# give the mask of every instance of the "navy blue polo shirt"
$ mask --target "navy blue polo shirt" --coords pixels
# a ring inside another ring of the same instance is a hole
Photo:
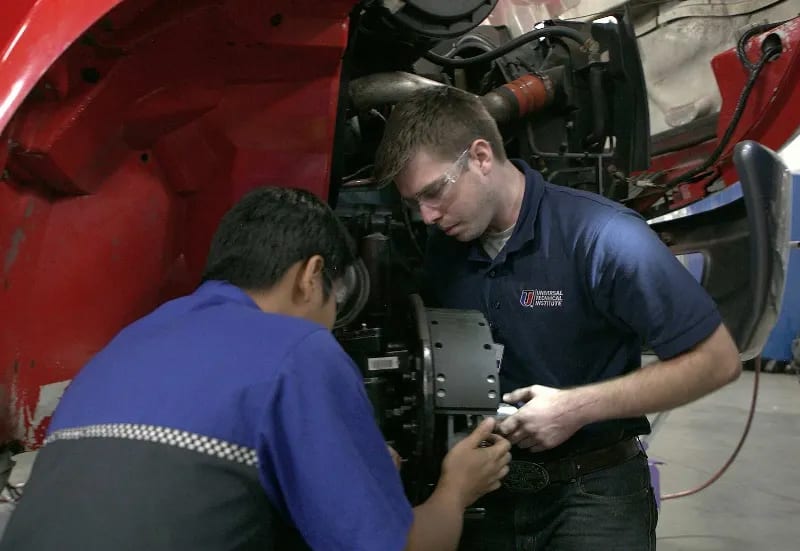
[[[171,549],[279,549],[382,550],[403,550],[413,515],[367,397],[360,372],[327,329],[308,320],[263,312],[241,289],[222,282],[206,282],[194,294],[173,300],[124,329],[72,380],[57,409],[23,497],[10,522],[0,549]],[[292,538],[293,525],[303,538]]]
[[[426,253],[426,298],[442,308],[480,309],[488,319],[496,342],[505,345],[500,374],[502,392],[534,384],[563,388],[603,381],[640,368],[642,344],[649,345],[662,360],[682,354],[712,334],[722,320],[712,299],[637,213],[598,195],[551,184],[521,160],[513,162],[525,175],[525,193],[517,223],[503,250],[492,260],[484,251],[479,240],[462,244],[436,229],[431,232]],[[600,433],[608,439],[650,432],[646,417],[603,422],[585,427],[571,441],[571,446],[597,440]]]

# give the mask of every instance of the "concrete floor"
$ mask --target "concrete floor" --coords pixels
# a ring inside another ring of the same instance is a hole
[[[796,376],[784,374],[762,374],[756,412],[750,433],[736,461],[718,481],[698,494],[662,502],[657,534],[659,551],[729,551],[750,550],[795,551],[800,549],[800,385]],[[660,466],[661,495],[693,488],[709,479],[726,461],[737,443],[745,424],[752,394],[754,373],[745,371],[737,382],[693,404],[669,413],[649,443],[649,455],[666,463]]]

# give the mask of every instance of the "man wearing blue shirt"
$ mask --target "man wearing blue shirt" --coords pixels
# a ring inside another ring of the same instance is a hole
[[[464,509],[482,495],[498,488],[510,458],[508,441],[492,433],[494,420],[487,420],[446,455],[439,484],[428,501],[413,510],[404,495],[401,480],[373,416],[358,369],[331,335],[337,300],[344,295],[343,275],[356,258],[346,232],[329,208],[309,193],[291,189],[261,188],[248,194],[224,217],[212,242],[202,285],[192,294],[169,302],[122,330],[72,381],[56,411],[23,496],[7,527],[0,549],[20,551],[58,550],[276,550],[313,549],[345,551],[454,549],[458,543]]]
[[[419,93],[394,107],[377,153],[374,175],[381,182],[394,181],[402,197],[419,210],[425,223],[432,225],[426,253],[426,298],[436,307],[480,309],[488,318],[495,340],[504,346],[500,375],[504,401],[522,406],[498,427],[514,445],[514,460],[503,490],[486,497],[488,518],[474,534],[465,529],[462,549],[654,549],[657,517],[646,458],[637,437],[650,431],[645,414],[682,406],[736,379],[741,371],[738,353],[714,303],[638,214],[595,194],[552,185],[523,161],[507,159],[497,126],[477,98],[445,87]],[[640,369],[643,341],[656,352],[660,361]]]

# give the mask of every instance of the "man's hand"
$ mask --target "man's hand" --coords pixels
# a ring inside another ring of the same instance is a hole
[[[512,443],[535,452],[552,448],[564,442],[584,425],[607,420],[636,417],[676,408],[699,398],[736,379],[742,370],[736,346],[724,325],[720,325],[713,334],[690,350],[668,360],[655,362],[624,375],[598,383],[562,390],[536,385],[516,390],[502,397],[506,403],[528,402],[500,424],[500,430]]]
[[[556,447],[574,434],[582,425],[568,405],[570,391],[537,385],[521,388],[503,396],[504,402],[511,404],[526,402],[517,412],[503,420],[499,427],[499,431],[506,436],[511,443],[534,452],[542,451]]]
[[[511,458],[509,442],[501,436],[493,433],[495,426],[495,419],[487,418],[469,435],[452,448],[442,463],[442,473],[437,490],[441,489],[457,499],[461,507],[466,508],[483,495],[499,488],[501,479],[507,475]]]
[[[510,458],[510,445],[507,440],[493,433],[496,424],[493,418],[487,418],[475,430],[451,449],[442,463],[442,473],[433,494],[422,504],[414,508],[414,519],[404,551],[431,551],[456,550],[462,531],[465,509],[483,495],[500,487],[500,480],[508,474]]]

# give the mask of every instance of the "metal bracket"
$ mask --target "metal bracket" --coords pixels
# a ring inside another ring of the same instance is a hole
[[[427,309],[434,377],[435,408],[439,410],[480,412],[485,411],[496,413],[499,401],[499,378],[494,344],[487,321],[481,312],[476,311],[441,309]]]

